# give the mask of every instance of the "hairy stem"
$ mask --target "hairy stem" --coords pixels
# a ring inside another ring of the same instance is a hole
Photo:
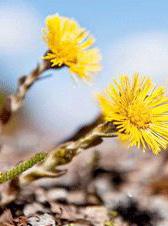
[[[58,166],[66,164],[72,161],[75,156],[83,150],[96,146],[102,142],[102,138],[107,137],[115,137],[116,129],[112,123],[101,123],[94,128],[83,137],[71,142],[66,142],[55,148],[51,150],[48,154],[44,152],[38,153],[34,155],[31,159],[23,161],[14,167],[15,168],[10,169],[6,172],[0,172],[0,183],[3,183],[7,181],[15,179],[16,177],[20,175],[19,180],[20,185],[25,185],[37,179],[45,177],[57,177],[62,175],[65,173],[65,169],[61,171],[57,169]]]
[[[24,100],[27,92],[31,86],[32,86],[42,73],[50,68],[50,66],[48,62],[46,61],[42,61],[41,63],[37,65],[35,69],[29,74],[20,78],[19,81],[18,87],[16,93],[7,97],[7,98],[3,107],[0,113],[0,121],[1,125],[3,125],[7,124],[11,117],[13,113],[19,109],[21,107]]]
[[[74,157],[83,150],[86,149],[93,147],[101,143],[103,137],[113,137],[117,136],[115,134],[116,130],[113,124],[111,123],[102,123],[97,126],[90,132],[83,137],[75,141],[67,142],[50,151],[46,157],[42,162],[37,164],[33,167],[22,174],[19,178],[20,185],[25,185],[37,179],[45,177],[57,177],[62,175],[66,172],[65,171],[61,171],[57,169],[57,167],[68,163],[71,162]],[[111,134],[108,136],[106,135]]]
[[[25,171],[30,168],[34,165],[42,161],[47,155],[46,153],[36,153],[31,159],[23,161],[24,162],[20,163],[13,168],[3,173],[1,171],[0,176],[0,183],[3,183],[9,180],[12,180],[13,179]]]

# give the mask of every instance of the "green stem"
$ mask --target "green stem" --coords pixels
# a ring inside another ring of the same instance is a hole
[[[41,152],[42,153],[38,153],[34,155],[31,159],[27,160],[24,161],[20,163],[13,168],[12,168],[7,171],[3,173],[1,171],[0,176],[0,183],[3,183],[13,179],[25,171],[33,166],[39,162],[43,161],[47,155],[47,153]]]

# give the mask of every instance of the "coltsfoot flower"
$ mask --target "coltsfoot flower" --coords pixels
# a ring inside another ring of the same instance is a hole
[[[165,93],[165,89],[162,87],[155,87],[151,80],[145,77],[141,77],[136,73],[131,81],[126,75],[121,76],[119,83],[114,79],[114,83],[109,85],[102,94],[98,94],[98,100],[105,120],[113,123],[116,127],[117,131],[117,135],[123,140],[128,141],[130,147],[133,146],[141,147],[145,150],[146,149],[152,150],[154,154],[156,154],[163,149],[166,149],[168,145],[168,98]]]
[[[43,31],[43,35],[44,39],[48,46],[49,51],[43,59],[48,60],[51,62],[52,67],[58,66],[56,67],[66,66],[71,70],[69,71],[77,75],[81,78],[86,79],[90,79],[92,74],[98,72],[101,68],[100,64],[101,56],[97,48],[91,48],[94,43],[94,39],[88,33],[85,29],[81,28],[75,20],[64,17],[57,15],[51,15],[46,18],[46,25]]]

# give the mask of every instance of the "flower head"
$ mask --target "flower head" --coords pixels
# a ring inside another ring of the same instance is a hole
[[[65,66],[69,67],[70,71],[80,77],[85,79],[89,79],[91,74],[96,72],[101,69],[100,64],[101,57],[97,48],[90,48],[94,43],[94,39],[89,35],[87,31],[79,26],[77,22],[72,19],[66,17],[62,17],[58,15],[54,15],[46,17],[46,25],[44,29],[43,28],[44,39],[48,46],[49,50],[47,54],[43,59],[48,60],[51,62],[52,67],[58,66],[57,67]]]
[[[116,126],[117,134],[121,139],[129,142],[129,146],[134,146],[141,147],[145,150],[146,149],[150,149],[156,154],[162,149],[166,149],[168,142],[168,98],[165,94],[165,89],[161,87],[156,88],[150,79],[145,77],[141,78],[136,73],[131,81],[126,75],[120,77],[120,82],[114,81],[114,84],[110,84],[103,94],[98,94],[98,100],[103,113],[105,121],[111,121]]]

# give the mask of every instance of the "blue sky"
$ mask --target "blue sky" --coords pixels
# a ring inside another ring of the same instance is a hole
[[[19,50],[14,53],[15,57],[6,54],[6,50],[1,51],[0,57],[2,62],[9,61],[11,58],[11,63],[18,62],[17,55],[25,65],[25,61],[27,66],[22,66],[22,70],[29,70],[29,69],[42,53],[45,48],[42,42],[40,31],[43,25],[46,16],[57,12],[62,15],[75,18],[80,24],[88,29],[93,33],[97,40],[97,44],[100,48],[104,57],[108,54],[109,47],[117,42],[121,39],[127,38],[129,36],[141,33],[158,32],[167,33],[168,23],[168,16],[167,12],[168,8],[168,2],[165,0],[158,1],[158,0],[110,0],[103,1],[97,0],[50,0],[46,1],[38,0],[35,1],[31,0],[4,0],[0,0],[0,10],[3,11],[5,7],[7,13],[9,9],[9,14],[5,16],[8,21],[8,16],[12,21],[12,10],[17,12],[15,16],[18,20],[22,20],[24,21],[29,20],[29,16],[24,18],[22,12],[28,11],[28,13],[32,14],[32,25],[36,24],[37,31],[32,34],[32,40],[34,37],[35,41],[32,46],[28,46],[28,50]],[[27,36],[26,32],[21,33],[23,41],[25,36]],[[31,27],[31,23],[27,30],[30,34]],[[10,58],[6,60],[5,61],[6,55]],[[11,23],[11,27],[16,25]],[[9,26],[7,30],[11,30]],[[4,32],[2,28],[0,32]],[[24,48],[26,49],[26,43]],[[12,34],[8,33],[12,36]]]
[[[30,4],[44,17],[49,14],[57,11],[61,14],[72,17],[76,18],[79,22],[84,24],[91,29],[96,31],[100,30],[103,31],[105,36],[112,35],[115,37],[126,34],[132,32],[137,32],[146,30],[150,29],[161,29],[166,30],[168,23],[167,17],[167,12],[168,2],[165,0],[158,1],[158,0],[108,0],[103,1],[97,0],[91,0],[93,1],[85,0],[69,0],[71,1],[63,0],[52,0],[44,1],[38,0],[34,1],[30,0],[31,1],[21,1],[24,5],[24,2]],[[96,35],[102,36],[98,31]],[[19,0],[15,2],[19,5]]]
[[[158,30],[167,31],[168,21],[167,8],[168,10],[168,2],[165,0],[158,1],[158,0],[107,0],[104,1],[96,0],[88,1],[90,0],[58,0],[40,1],[27,1],[40,13],[43,19],[47,15],[56,11],[63,15],[76,18],[81,24],[83,24],[95,33],[96,37],[99,39],[100,43],[109,44],[104,42],[115,38],[135,32],[141,32],[153,30]]]
[[[103,71],[96,77],[95,84],[91,88],[83,84],[75,85],[66,71],[53,74],[52,78],[33,87],[26,100],[26,105],[29,110],[29,119],[33,118],[42,130],[46,133],[53,133],[58,130],[62,130],[68,135],[82,123],[92,120],[99,111],[93,97],[93,92],[103,88],[113,77],[117,77],[121,73],[132,73],[137,71],[151,76],[157,81],[167,84],[168,64],[168,1],[166,0],[100,0],[49,0],[45,1],[39,0],[9,0],[0,0],[0,62],[0,87],[7,88],[12,92],[16,87],[16,83],[19,76],[29,72],[40,59],[46,48],[41,37],[41,30],[44,24],[45,17],[50,14],[56,13],[76,19],[81,25],[89,30],[96,37],[96,44],[101,50],[103,57]]]

